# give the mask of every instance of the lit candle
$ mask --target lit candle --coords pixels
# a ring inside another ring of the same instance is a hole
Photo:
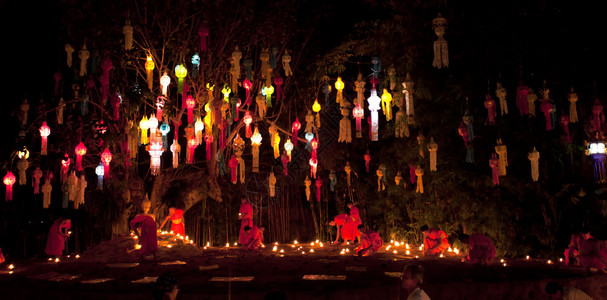
[[[398,253],[397,250],[394,250],[393,253],[396,254]]]
[[[13,264],[11,264],[8,266],[8,270],[9,269],[11,270],[15,268]]]
[[[298,244],[298,241],[296,240],[294,240],[294,244]]]
[[[77,254],[75,257],[77,259],[81,258],[79,257],[81,256]]]
[[[312,249],[310,249],[310,253],[314,253],[314,250]]]
[[[59,258],[56,258],[55,261],[55,263],[58,263],[60,261]]]
[[[230,246],[229,243],[226,243],[226,246],[224,247],[228,248]]]
[[[278,252],[283,253],[284,253],[284,250],[282,249]]]
[[[530,258],[530,256],[528,254],[526,257],[526,260],[529,260]]]
[[[277,246],[274,246],[272,250],[272,251],[276,252],[277,250]]]
[[[396,246],[400,246],[400,244],[397,240],[394,244]]]
[[[408,250],[406,250],[406,255],[410,255],[410,251]]]

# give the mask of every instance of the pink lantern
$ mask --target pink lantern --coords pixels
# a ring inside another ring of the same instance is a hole
[[[313,158],[317,158],[317,154],[318,142],[315,137],[310,143],[312,150],[311,157]]]
[[[61,160],[61,183],[65,182],[67,178],[70,164],[71,164],[71,161],[67,153],[64,155],[65,158]]]
[[[524,85],[522,81],[520,81],[518,86],[517,89],[516,104],[519,110],[521,116],[526,115],[524,114],[529,114],[529,107],[527,99],[529,93],[529,89],[528,86]]]
[[[206,158],[209,162],[211,159],[211,143],[213,140],[213,136],[209,134],[205,134],[204,139],[206,143]]]
[[[296,118],[292,125],[292,137],[291,135],[292,142],[294,146],[297,146],[298,136],[298,131],[299,131],[301,127],[301,123],[300,123],[298,118]]]
[[[244,105],[250,105],[251,103],[250,91],[252,87],[252,85],[251,81],[247,78],[245,78],[243,82],[243,87],[245,88],[246,92],[246,97]]]
[[[410,180],[411,184],[415,184],[417,179],[416,172],[416,166],[414,165],[410,165]]]
[[[283,151],[283,154],[281,155],[281,159],[283,166],[283,174],[286,176],[288,176],[288,166],[287,166],[290,159],[286,151]]]
[[[311,157],[313,158],[310,158],[309,162],[311,169],[311,176],[312,178],[316,178],[317,168],[318,162],[317,158]]]
[[[232,155],[232,156],[228,163],[231,170],[231,182],[234,184],[236,184],[237,180],[237,174],[238,160],[235,155]]]
[[[156,98],[156,105],[157,109],[156,114],[156,119],[158,120],[162,120],[162,110],[165,104],[166,97],[160,96]]]
[[[364,156],[366,171],[368,174],[369,172],[371,156],[369,152],[369,150],[367,150],[366,154]]]
[[[202,25],[199,27],[198,34],[200,38],[200,48],[201,52],[205,52],[207,49],[207,37],[208,37],[210,32],[208,27]]]
[[[41,155],[47,155],[47,144],[48,136],[50,135],[51,131],[49,127],[47,125],[46,121],[43,121],[43,123],[39,130],[41,137]]]
[[[9,170],[5,176],[4,175],[3,182],[6,186],[6,190],[5,201],[12,201],[13,199],[12,194],[13,186],[16,181],[15,175],[11,172]]]
[[[112,155],[109,149],[107,147],[101,155],[101,160],[103,164],[104,170],[104,176],[108,178],[110,177],[109,166],[112,159]]]
[[[492,155],[492,157],[489,161],[489,164],[492,170],[492,181],[494,185],[500,185],[499,180],[499,160],[494,152]]]
[[[364,109],[358,104],[357,103],[355,107],[353,110],[353,115],[356,119],[356,135],[359,139],[360,138],[362,137],[362,133],[361,131],[362,129],[361,120],[364,115]]]
[[[42,178],[43,174],[43,173],[38,166],[32,173],[33,181],[34,194],[39,194],[40,192],[40,179]]]
[[[251,115],[250,114],[248,110],[247,112],[246,110],[245,115],[243,118],[243,122],[245,123],[246,127],[246,137],[249,138],[251,137],[252,133],[250,124],[251,124],[253,120]]]
[[[569,130],[568,126],[569,122],[569,117],[566,115],[561,115],[561,118],[560,116],[559,121],[564,130],[566,134],[566,139],[569,144],[571,143],[571,139]]]
[[[198,145],[195,136],[193,136],[189,138],[187,145],[188,149],[187,156],[188,163],[194,163],[194,153],[195,149],[197,146]]]
[[[465,146],[466,144],[467,146],[469,141],[467,127],[465,123],[463,122],[461,122],[459,127],[458,130],[459,135],[462,136]]]
[[[283,78],[282,77],[281,78],[279,73],[278,72],[276,76],[274,79],[274,83],[277,87],[277,96],[276,100],[278,101],[281,100],[282,93],[282,89],[281,87],[284,82]]]
[[[320,177],[315,180],[316,190],[316,197],[318,202],[322,201],[321,200],[321,191],[322,181],[320,178]]]
[[[191,95],[187,95],[189,96],[186,99],[186,103],[188,118],[188,124],[190,124],[194,122],[193,115],[193,110],[196,105],[196,101],[194,99]]]
[[[552,129],[551,118],[551,113],[553,106],[549,99],[546,98],[541,100],[540,109],[544,114],[545,118],[545,122],[546,130],[548,131]]]
[[[485,124],[494,125],[495,125],[495,119],[496,115],[495,108],[495,102],[488,93],[486,96],[486,100],[484,101],[484,105],[487,110],[488,114],[488,118]]]
[[[81,142],[76,146],[75,150],[76,156],[77,154],[77,159],[75,168],[77,171],[81,171],[82,169],[82,156],[86,154],[87,150],[86,146]]]

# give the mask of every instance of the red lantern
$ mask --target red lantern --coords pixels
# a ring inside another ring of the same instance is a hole
[[[5,201],[11,201],[13,200],[12,196],[12,192],[13,186],[16,181],[15,175],[11,172],[9,170],[5,176],[4,175],[3,182],[6,186],[6,190]]]
[[[292,137],[291,135],[292,142],[294,146],[297,146],[298,135],[298,131],[299,131],[301,127],[301,123],[299,121],[297,117],[296,119],[292,125]]]
[[[190,124],[194,122],[193,119],[193,110],[196,104],[196,102],[191,95],[189,95],[186,100],[186,104],[188,116],[188,124]]]
[[[243,82],[243,87],[245,88],[246,92],[246,97],[244,105],[249,105],[251,104],[250,91],[252,87],[252,85],[251,81],[247,78],[245,78]]]
[[[213,140],[213,136],[209,134],[205,134],[204,138],[206,143],[206,158],[209,162],[211,159],[211,143]]]
[[[81,142],[76,146],[75,150],[76,156],[77,154],[77,159],[75,168],[77,171],[81,171],[82,169],[82,156],[86,154],[87,150],[87,149],[83,143]]]
[[[309,160],[310,167],[311,165],[311,176],[312,178],[316,178],[317,168],[318,162],[317,158],[313,157]]]
[[[65,182],[67,178],[70,164],[71,164],[71,161],[67,153],[65,154],[65,158],[61,160],[61,183]]]
[[[353,110],[353,115],[356,119],[356,125],[357,137],[360,138],[362,137],[361,129],[362,130],[361,120],[364,115],[364,109],[358,104],[357,103],[355,107]]]
[[[165,104],[165,100],[166,98],[162,96],[158,96],[156,100],[156,105],[157,109],[156,114],[156,119],[160,121],[162,121],[162,110]]]
[[[194,163],[194,151],[198,144],[196,139],[195,136],[192,136],[188,141],[187,145],[188,145],[187,159],[188,163]]]
[[[228,163],[231,170],[231,182],[234,184],[236,184],[237,180],[237,173],[238,161],[235,155],[232,155],[232,156]]]
[[[366,171],[368,173],[369,173],[369,169],[370,165],[371,156],[369,152],[369,150],[367,150],[366,154],[364,156]]]
[[[50,134],[51,131],[47,124],[45,120],[39,130],[42,139],[41,144],[41,155],[47,155],[47,138]]]
[[[313,158],[317,158],[317,154],[318,142],[315,137],[311,142],[311,144],[310,142],[312,150],[311,157]]]
[[[283,78],[279,76],[281,75],[280,74],[276,74],[278,75],[274,78],[274,83],[277,87],[277,101],[281,100],[281,97],[284,97],[282,93],[282,89],[281,87],[284,82]]]
[[[107,147],[101,155],[101,160],[103,164],[104,170],[104,176],[108,179],[110,174],[109,170],[109,166],[112,159],[112,155],[109,149]]]
[[[250,138],[252,134],[250,124],[253,122],[252,117],[249,112],[250,111],[246,111],[243,121],[245,123],[246,127],[246,137],[249,138]]]
[[[319,176],[319,178],[317,178],[315,182],[316,188],[316,197],[318,202],[322,201],[321,200],[321,191],[322,181]]]
[[[283,174],[286,176],[288,176],[288,163],[290,160],[290,159],[286,151],[283,151],[283,154],[281,155],[281,159],[283,166]]]

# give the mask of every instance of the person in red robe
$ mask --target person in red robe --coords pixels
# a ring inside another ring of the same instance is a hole
[[[579,254],[579,260],[581,265],[594,271],[593,269],[607,273],[607,248],[606,241],[589,238],[591,239],[584,240],[581,244]]]
[[[576,266],[580,264],[578,257],[579,255],[579,251],[583,242],[588,239],[592,237],[587,230],[583,230],[580,232],[571,234],[571,239],[568,248],[564,251],[565,261],[565,265],[571,264]]]
[[[360,244],[361,240],[361,234],[358,229],[359,225],[361,225],[362,221],[360,217],[359,209],[356,207],[355,203],[348,203],[348,207],[350,210],[350,217],[352,221],[352,231],[353,237],[352,235],[353,240],[353,242],[355,238]]]
[[[134,230],[138,238],[139,244],[141,247],[139,250],[142,260],[144,256],[153,255],[155,261],[157,257],[158,248],[157,233],[157,224],[154,219],[149,215],[143,214],[139,214],[134,218],[129,223],[132,230]]]
[[[377,232],[369,229],[365,229],[363,225],[358,225],[358,230],[360,233],[361,240],[361,244],[357,248],[355,253],[359,256],[368,256],[372,255],[382,247],[383,243],[382,239]]]
[[[344,244],[350,240],[353,240],[353,230],[352,226],[353,222],[348,214],[341,214],[336,216],[335,216],[334,220],[329,222],[329,225],[336,226],[337,230],[336,238],[334,242],[335,243],[339,242],[340,236],[344,240]]]
[[[468,237],[469,251],[467,258],[470,262],[475,263],[488,264],[495,256],[495,247],[490,238],[483,234],[479,233],[473,233]]]
[[[187,236],[185,234],[184,224],[185,222],[183,217],[184,213],[185,212],[181,209],[177,209],[174,207],[170,207],[169,210],[169,214],[165,219],[159,228],[163,229],[162,228],[166,222],[170,219],[171,221],[171,231],[176,235],[180,235],[183,237]]]
[[[45,250],[45,253],[50,256],[61,256],[63,251],[65,247],[65,242],[69,235],[69,229],[71,229],[71,220],[64,218],[60,218],[55,220],[50,229],[47,238],[47,242]]]
[[[241,197],[241,205],[239,211],[239,219],[241,220],[241,224],[239,234],[239,244],[243,245],[247,244],[247,235],[245,232],[245,226],[253,227],[253,208],[246,197]]]
[[[441,254],[450,247],[450,245],[447,238],[447,234],[443,231],[437,228],[429,228],[426,224],[421,227],[422,234],[424,235],[424,255],[437,255]]]
[[[256,250],[260,247],[263,242],[263,237],[264,227],[252,226],[253,227],[248,226],[244,226],[246,227],[244,228],[247,238],[245,242],[244,247],[249,250]]]

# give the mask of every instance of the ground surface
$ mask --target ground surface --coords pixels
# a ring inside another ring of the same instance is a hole
[[[212,247],[205,249],[194,246],[182,240],[172,240],[165,235],[161,240],[158,261],[146,261],[135,264],[139,259],[135,251],[129,252],[135,245],[134,239],[128,237],[118,238],[95,247],[78,258],[63,258],[59,263],[40,260],[13,262],[15,269],[9,275],[7,263],[0,267],[0,288],[3,299],[150,299],[153,283],[138,283],[133,281],[152,281],[161,274],[170,273],[178,279],[180,286],[179,299],[262,299],[269,291],[281,291],[291,299],[396,299],[403,296],[398,287],[400,273],[407,264],[415,263],[423,265],[426,271],[424,288],[432,299],[470,299],[470,293],[477,299],[543,299],[543,287],[547,281],[553,279],[583,288],[591,294],[607,292],[607,287],[597,287],[596,282],[607,282],[607,275],[588,275],[585,269],[565,266],[558,262],[549,263],[543,259],[507,259],[505,267],[499,258],[489,266],[472,265],[461,261],[463,255],[450,252],[443,258],[414,258],[422,252],[412,245],[407,256],[405,246],[386,245],[373,257],[355,257],[353,245],[281,244],[273,251],[274,244],[268,244],[258,252],[245,251],[237,247]],[[307,275],[329,275],[321,280],[307,280]],[[599,294],[594,299],[607,299]],[[228,277],[238,277],[224,282]]]

